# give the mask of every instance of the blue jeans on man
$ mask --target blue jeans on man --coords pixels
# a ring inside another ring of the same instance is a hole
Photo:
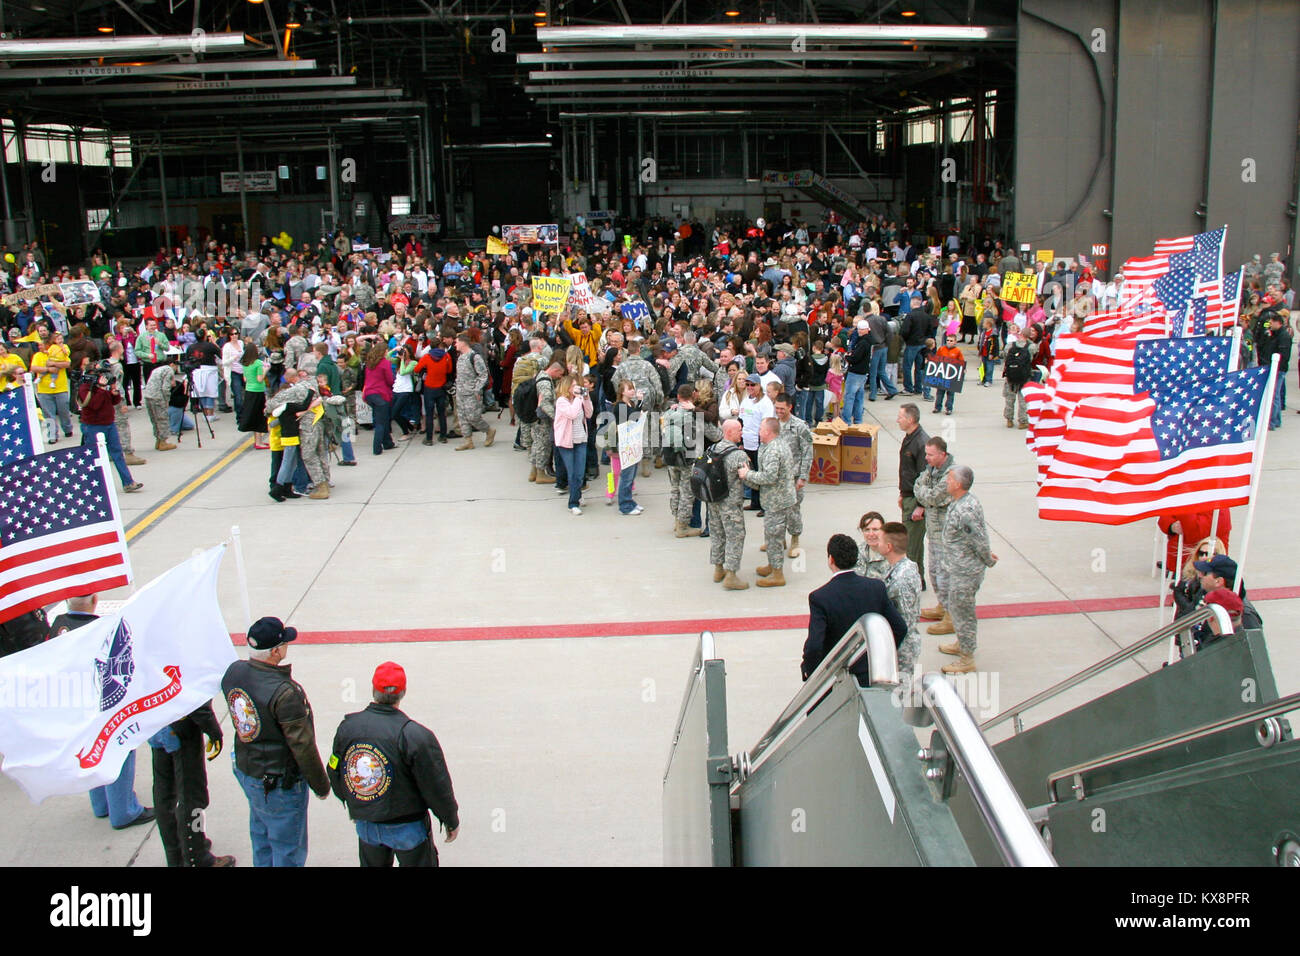
[[[825,388],[803,390],[799,393],[803,401],[802,418],[809,427],[814,427],[821,422],[825,407]]]
[[[1279,371],[1277,378],[1273,399],[1269,425],[1270,430],[1280,427],[1282,423],[1282,410],[1285,406],[1286,394],[1285,372]]]
[[[128,755],[116,780],[108,785],[94,788],[89,791],[92,814],[98,818],[108,817],[110,824],[119,829],[127,826],[139,818],[145,809],[139,802],[134,790],[135,770],[135,752],[131,751]]]
[[[864,407],[864,393],[868,376],[848,371],[845,378],[843,393],[843,413],[844,421],[848,424],[858,424],[862,422]]]
[[[425,439],[429,441],[433,440],[433,415],[436,409],[439,436],[444,442],[448,436],[447,421],[446,417],[448,404],[446,388],[432,388],[425,386],[423,393],[423,404],[425,423]]]
[[[896,396],[898,391],[890,380],[887,373],[888,359],[888,346],[881,345],[874,347],[871,357],[869,378],[870,382],[869,395],[871,401],[876,401],[878,384],[882,386],[890,399]]]
[[[358,836],[360,865],[364,867],[391,867],[395,856],[400,867],[438,867],[438,855],[433,843],[431,827],[427,815],[424,820],[401,823],[381,823],[359,820],[353,822]]]
[[[904,348],[903,366],[902,371],[904,391],[910,394],[922,392],[924,365],[918,360],[924,348],[924,345],[909,345]]]
[[[124,487],[132,485],[134,481],[126,464],[116,425],[96,425],[81,422],[82,446],[96,446],[96,436],[102,434],[105,438],[106,449]]]
[[[168,414],[170,433],[179,436],[183,430],[193,430],[195,426],[195,421],[193,416],[183,408],[169,407]]]
[[[301,779],[291,788],[276,788],[266,792],[262,781],[244,773],[234,766],[234,773],[244,791],[249,803],[249,827],[255,867],[304,867],[306,861],[308,846],[307,816],[309,793],[306,781]]]

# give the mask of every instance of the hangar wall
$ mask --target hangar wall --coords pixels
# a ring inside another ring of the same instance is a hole
[[[1281,252],[1296,282],[1295,249],[1300,240],[1295,206],[1300,196],[1300,5],[1292,0],[1104,0],[1082,5],[1068,0],[1022,0],[1019,20],[1015,219],[1017,240],[1070,255],[1106,243],[1112,267],[1130,256],[1150,254],[1152,241],[1230,224],[1224,267],[1232,269],[1255,253]]]

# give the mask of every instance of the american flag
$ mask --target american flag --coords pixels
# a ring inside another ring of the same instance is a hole
[[[1184,252],[1191,250],[1195,243],[1195,236],[1186,236],[1173,239],[1158,239],[1154,245],[1154,252],[1158,255],[1167,255]]]
[[[1169,255],[1169,267],[1171,272],[1178,269],[1189,268],[1195,272],[1198,281],[1216,281],[1223,275],[1222,260],[1227,230],[1226,225],[1220,229],[1200,234],[1194,237],[1192,248]]]
[[[1206,331],[1218,331],[1229,330],[1236,325],[1239,318],[1242,271],[1239,270],[1214,281],[1197,283],[1196,296],[1203,296],[1206,300],[1205,328],[1202,332],[1193,334],[1202,334]]]
[[[0,622],[71,596],[80,596],[129,584],[132,578],[124,531],[117,509],[113,483],[107,471],[107,453],[100,459],[97,447],[84,446],[59,450],[0,466]]]
[[[0,464],[9,464],[40,453],[44,450],[42,431],[38,422],[32,387],[29,386],[0,393]]]
[[[1153,335],[1164,336],[1167,332],[1167,323],[1163,305],[1141,312],[1131,307],[1123,307],[1116,310],[1096,313],[1086,319],[1084,331],[1087,335],[1105,337],[1135,337],[1143,335]]]
[[[1184,334],[1184,319],[1188,305],[1197,288],[1197,279],[1195,271],[1190,268],[1170,269],[1170,272],[1153,283],[1152,290],[1164,305],[1170,322],[1171,331],[1178,336]]]
[[[1051,520],[1122,524],[1173,512],[1235,506],[1248,503],[1260,409],[1270,370],[1262,367],[1184,383],[1163,380],[1152,394],[1095,397],[1078,403],[1038,493],[1039,516]]]

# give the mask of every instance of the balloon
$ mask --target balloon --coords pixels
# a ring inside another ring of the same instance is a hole
[[[13,253],[6,253],[4,257],[5,261],[12,264],[16,261]]]
[[[759,229],[766,229],[766,224],[764,217],[759,217],[756,221],[756,224]]]
[[[500,226],[494,225],[491,230],[493,234],[500,234]]]

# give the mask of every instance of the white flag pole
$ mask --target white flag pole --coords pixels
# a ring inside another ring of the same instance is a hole
[[[1232,338],[1232,346],[1227,371],[1231,373],[1239,370],[1238,365],[1240,356],[1241,334],[1242,330],[1239,324],[1235,324],[1233,329]]]
[[[23,377],[24,383],[24,389],[29,431],[35,454],[40,454],[45,451],[44,440],[44,429],[41,425],[35,399],[35,390],[33,377],[29,372],[25,372]]]
[[[236,568],[245,619],[245,630],[251,627],[253,620],[251,616],[251,606],[246,569],[242,547],[240,528],[237,524],[231,528],[233,546],[236,562]]]
[[[96,463],[100,469],[103,477],[107,496],[118,534],[121,539],[126,578],[129,584],[134,584],[134,577],[121,514],[118,503],[112,468],[103,434],[96,434],[97,454]]]
[[[1268,425],[1271,418],[1273,400],[1277,381],[1280,356],[1276,353],[1271,357],[1270,372],[1256,426],[1256,442],[1253,457],[1253,470],[1245,530],[1242,541],[1242,546],[1236,562],[1238,569],[1235,590],[1240,593],[1243,586],[1248,550],[1251,538],[1268,432]]]

